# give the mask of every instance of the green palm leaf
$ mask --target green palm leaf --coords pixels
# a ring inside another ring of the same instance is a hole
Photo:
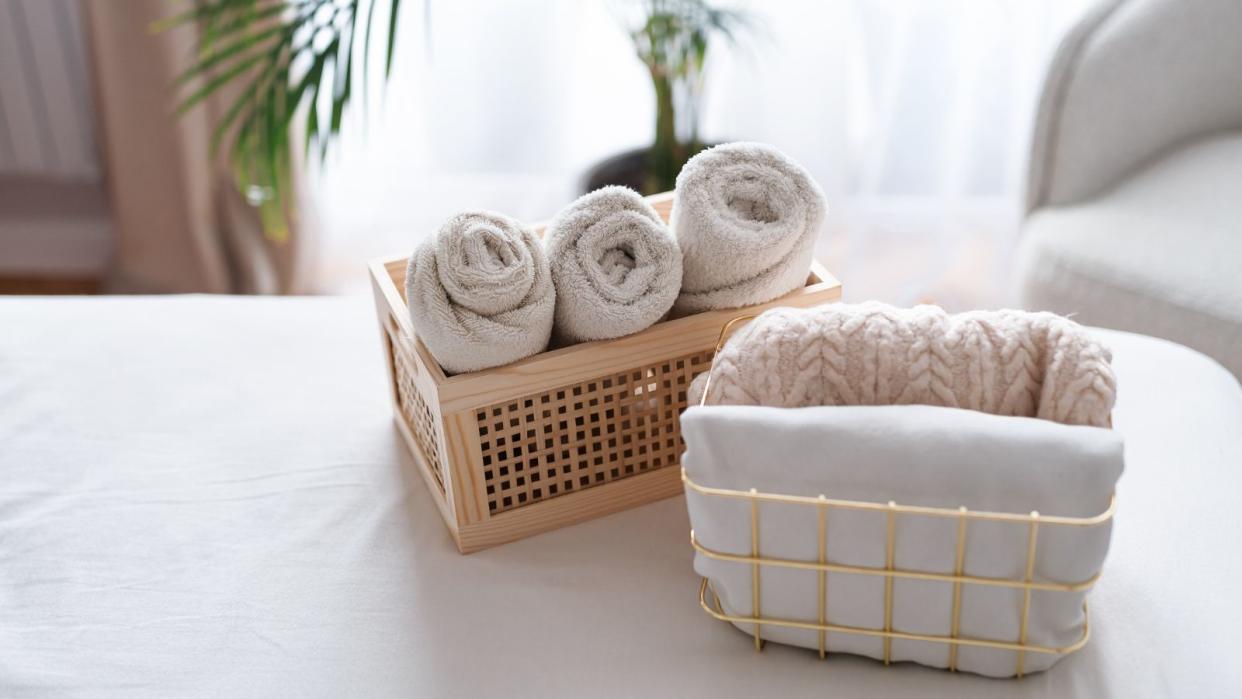
[[[367,60],[359,67],[350,59],[356,49],[368,52],[370,18],[381,4],[387,3],[390,17],[387,37],[385,76],[390,74],[395,47],[399,0],[198,0],[193,7],[152,24],[153,32],[189,25],[197,26],[198,36],[194,63],[177,77],[174,86],[181,94],[176,111],[179,115],[196,108],[213,95],[230,94],[228,106],[214,125],[211,143],[213,154],[226,147],[239,190],[259,209],[267,235],[279,240],[288,233],[289,169],[294,119],[301,119],[306,134],[300,145],[307,155],[318,144],[321,159],[338,133],[351,98],[355,71],[363,71],[356,79],[366,84]],[[332,96],[329,119],[320,119],[318,99],[323,90]],[[359,13],[365,9],[367,29],[358,27]]]

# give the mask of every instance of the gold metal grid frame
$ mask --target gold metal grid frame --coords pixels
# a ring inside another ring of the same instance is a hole
[[[755,650],[763,649],[762,632],[764,625],[818,631],[819,657],[826,657],[826,634],[830,632],[883,638],[883,662],[890,665],[893,639],[938,643],[948,645],[948,669],[956,672],[958,648],[968,646],[1016,651],[1015,677],[1023,677],[1026,653],[1065,655],[1084,647],[1090,638],[1088,606],[1084,599],[1082,634],[1075,642],[1059,648],[1028,643],[1027,634],[1032,590],[1059,593],[1087,592],[1099,578],[1099,574],[1082,581],[1070,583],[1035,581],[1034,574],[1040,531],[1050,527],[1086,528],[1103,525],[1111,521],[1116,507],[1115,494],[1104,511],[1092,517],[1047,516],[1035,511],[1025,514],[977,511],[964,507],[946,508],[836,499],[821,494],[812,497],[708,487],[690,480],[683,467],[681,473],[685,489],[707,497],[749,502],[750,556],[712,550],[699,542],[692,528],[689,541],[697,553],[717,560],[751,567],[752,616],[727,614],[711,580],[702,578],[699,593],[700,606],[711,616],[730,623],[752,625]],[[987,521],[1026,526],[1025,572],[1021,578],[992,578],[964,574],[966,546],[970,523]],[[957,521],[953,574],[895,568],[897,517],[924,517],[948,519]],[[832,509],[884,513],[886,524],[884,568],[832,563],[827,546],[827,514]],[[893,628],[893,581],[898,578],[952,583],[952,609],[948,636],[901,632]],[[959,634],[963,585],[1000,587],[1023,590],[1018,637],[1012,640],[967,637]],[[759,506],[762,502],[817,510],[817,560],[800,560],[766,557],[761,553]],[[884,580],[884,620],[882,629],[831,624],[827,617],[827,576],[828,572],[870,576]],[[762,571],[765,567],[798,569],[818,572],[817,619],[786,619],[762,615]],[[724,324],[715,349],[718,354],[733,326],[756,317],[743,315]],[[699,405],[705,405],[712,377],[710,368]]]

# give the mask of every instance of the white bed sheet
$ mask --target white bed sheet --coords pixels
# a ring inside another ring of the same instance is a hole
[[[1092,599],[1093,641],[1045,674],[1001,681],[841,656],[820,663],[813,652],[773,645],[756,655],[747,636],[699,611],[683,500],[677,498],[465,557],[456,553],[392,426],[375,321],[369,299],[158,298],[0,299],[0,696],[821,696],[956,697],[1231,696],[1242,688],[1242,614],[1239,494],[1242,490],[1242,391],[1230,374],[1200,355],[1163,341],[1109,332],[1121,388],[1114,421],[1128,441],[1112,550]]]

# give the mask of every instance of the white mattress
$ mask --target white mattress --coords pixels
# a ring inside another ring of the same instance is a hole
[[[757,655],[748,636],[700,611],[683,500],[678,498],[466,557],[457,555],[422,484],[401,450],[392,426],[373,309],[369,299],[168,298],[0,299],[0,696],[325,696],[772,695],[921,697],[1228,696],[1242,686],[1242,598],[1235,589],[1242,572],[1236,541],[1242,530],[1242,391],[1230,374],[1200,355],[1162,341],[1109,332],[1121,388],[1114,423],[1125,434],[1127,458],[1110,554],[1092,599],[1092,642],[1050,670],[1021,680],[996,680],[840,656],[821,663],[812,651],[770,645]]]

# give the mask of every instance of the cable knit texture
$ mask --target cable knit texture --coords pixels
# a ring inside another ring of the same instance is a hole
[[[674,315],[685,315],[711,309],[734,308],[767,302],[803,286],[808,278],[813,250],[827,211],[824,193],[806,170],[776,149],[762,143],[728,143],[701,152],[688,161],[677,177],[670,223],[680,245],[684,260],[683,287],[674,307]]]
[[[902,309],[875,302],[856,305],[834,304],[811,309],[778,308],[766,312],[735,333],[714,360],[708,404],[782,406],[923,404],[970,409],[999,415],[1033,417],[1074,425],[1107,426],[1116,395],[1110,352],[1077,324],[1059,315],[1009,310],[977,311],[952,315],[933,305]],[[690,404],[699,402],[706,377],[704,373],[690,386]]]
[[[643,330],[660,320],[668,312],[678,294],[682,278],[682,257],[679,247],[655,209],[637,193],[625,187],[608,186],[583,196],[560,212],[549,225],[545,237],[552,278],[557,293],[553,344],[564,345],[584,341],[614,338]]]
[[[542,244],[530,228],[507,216],[488,212],[465,212],[448,220],[434,239],[425,240],[410,258],[406,276],[406,296],[415,332],[448,373],[461,373],[502,365],[542,351],[548,346],[553,321],[555,294]]]

